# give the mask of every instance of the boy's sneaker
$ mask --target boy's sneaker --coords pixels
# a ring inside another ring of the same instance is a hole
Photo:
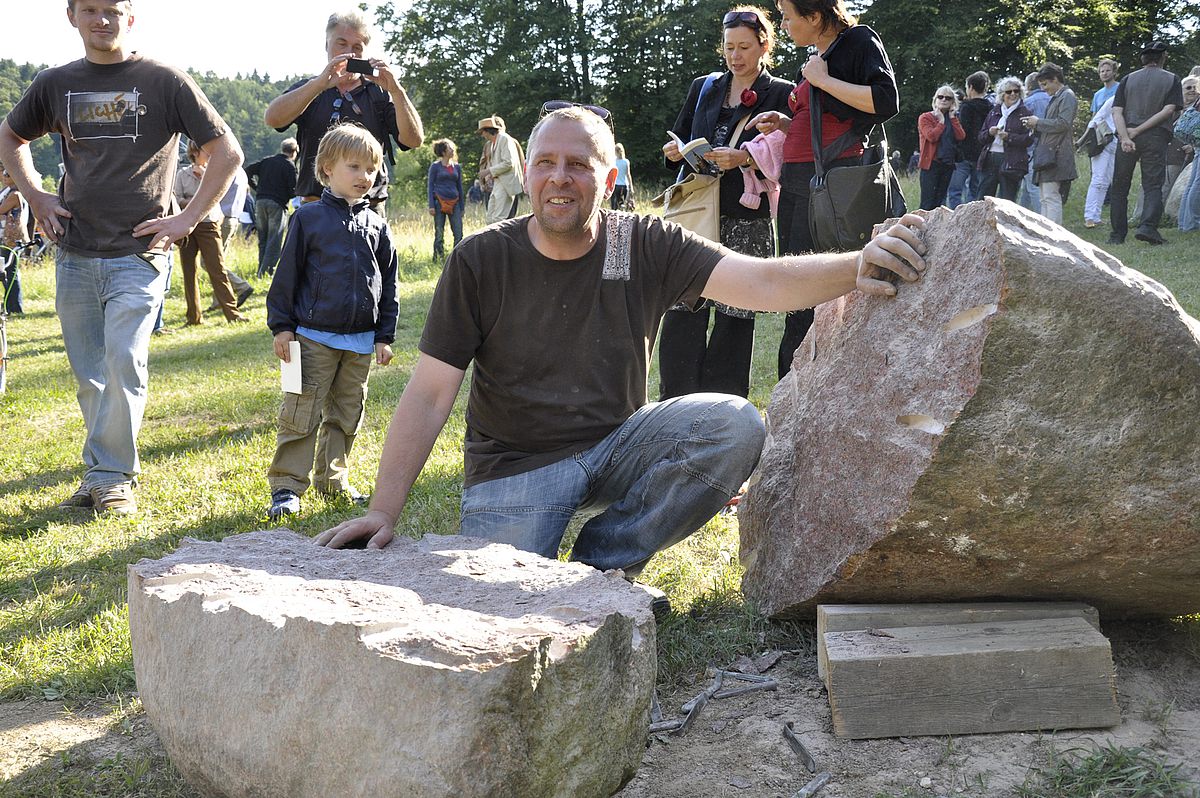
[[[268,518],[273,521],[277,521],[286,516],[297,514],[300,509],[300,497],[293,491],[286,489],[280,489],[272,492],[271,504],[268,510]]]
[[[137,506],[130,481],[100,487],[92,488],[90,493],[94,509],[97,514],[106,514],[127,515],[136,512]]]
[[[93,507],[94,503],[90,489],[82,485],[80,485],[71,496],[55,505],[60,509],[89,509]]]

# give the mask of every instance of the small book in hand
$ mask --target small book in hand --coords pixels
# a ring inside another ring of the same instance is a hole
[[[721,170],[714,164],[702,157],[707,153],[712,151],[712,147],[706,138],[700,137],[685,143],[672,131],[667,131],[669,136],[676,144],[685,162],[697,173],[717,176],[721,175]]]

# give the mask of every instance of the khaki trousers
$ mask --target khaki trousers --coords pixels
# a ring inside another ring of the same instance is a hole
[[[205,219],[178,245],[183,274],[187,324],[194,325],[202,323],[196,261],[199,254],[203,267],[211,280],[215,300],[228,321],[244,318],[237,309],[235,296],[224,267],[223,249],[218,223]]]
[[[372,355],[355,353],[326,346],[299,335],[303,394],[284,393],[279,417],[276,452],[268,472],[268,481],[272,491],[286,489],[302,495],[311,484],[324,493],[349,491],[347,458],[362,423]]]

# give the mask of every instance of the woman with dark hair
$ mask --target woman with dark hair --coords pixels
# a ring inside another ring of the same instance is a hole
[[[1032,135],[1020,120],[1032,113],[1023,105],[1024,85],[1020,79],[1009,75],[997,83],[996,90],[1000,100],[987,115],[978,135],[982,148],[977,166],[982,175],[980,196],[995,196],[1015,202],[1022,180],[1028,169],[1028,145],[1032,140]]]
[[[958,101],[954,88],[949,85],[942,85],[936,91],[933,98],[931,111],[923,113],[918,119],[918,128],[921,155],[919,164],[920,174],[921,210],[932,210],[944,204],[957,159],[958,144],[967,137],[957,115]]]
[[[462,169],[458,163],[456,146],[452,140],[445,138],[434,141],[432,147],[436,160],[430,165],[428,175],[428,208],[430,215],[434,217],[434,233],[433,256],[436,261],[445,258],[444,241],[445,222],[449,221],[455,247],[462,239],[463,202],[464,196]]]
[[[763,134],[785,129],[778,218],[782,254],[801,254],[814,250],[809,224],[810,184],[815,172],[810,113],[812,92],[820,90],[822,163],[827,168],[861,163],[865,139],[871,128],[892,118],[898,112],[898,93],[893,69],[880,37],[870,27],[858,24],[843,0],[778,0],[783,28],[798,46],[817,49],[800,70],[799,83],[788,98],[792,117],[775,110],[761,114],[752,121]],[[794,354],[812,323],[813,309],[788,313],[778,355],[778,372],[781,379],[789,372]]]
[[[714,148],[703,157],[723,171],[720,181],[720,243],[739,253],[769,258],[775,254],[774,238],[768,201],[760,201],[755,209],[741,203],[746,184],[740,168],[751,168],[751,154],[738,146],[758,135],[750,121],[760,111],[785,108],[793,85],[768,73],[775,39],[774,27],[764,9],[742,5],[724,15],[721,53],[727,70],[695,78],[672,130],[684,143],[702,137]],[[754,327],[754,313],[706,301],[699,309],[681,306],[668,310],[662,322],[659,354],[660,400],[695,392],[714,392],[748,396]],[[663,147],[664,156],[674,164],[683,159],[674,140]],[[708,330],[711,317],[715,316],[711,336]],[[692,171],[685,163],[681,175]]]

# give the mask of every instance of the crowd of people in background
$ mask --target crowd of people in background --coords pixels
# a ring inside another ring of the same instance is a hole
[[[943,85],[933,94],[932,109],[918,119],[920,148],[913,156],[920,173],[920,208],[929,210],[991,196],[1016,201],[1062,225],[1063,206],[1078,175],[1075,153],[1086,146],[1092,167],[1083,214],[1087,229],[1101,225],[1104,204],[1110,205],[1111,232],[1108,243],[1123,244],[1132,223],[1137,240],[1153,245],[1166,243],[1159,230],[1167,196],[1185,170],[1188,177],[1178,216],[1179,229],[1189,231],[1200,228],[1200,184],[1195,176],[1195,143],[1172,136],[1172,125],[1188,107],[1199,111],[1200,66],[1182,80],[1165,68],[1167,44],[1154,40],[1141,49],[1141,67],[1120,78],[1120,66],[1113,58],[1100,58],[1096,67],[1101,86],[1091,97],[1090,118],[1081,137],[1074,138],[1079,102],[1061,67],[1049,62],[1023,80],[1013,76],[1002,77],[991,92],[987,73],[980,71],[966,77],[965,96],[952,85]],[[1135,169],[1140,163],[1142,191],[1130,220],[1127,201]]]
[[[520,492],[546,488],[526,475],[605,451],[608,433],[650,420],[684,429],[700,416],[735,424],[742,443],[724,442],[739,465],[688,488],[687,479],[656,486],[672,502],[694,487],[701,509],[634,553],[607,551],[634,574],[654,550],[688,534],[736,491],[762,436],[757,411],[747,409],[756,311],[786,312],[776,368],[781,379],[813,321],[813,297],[835,296],[853,287],[895,294],[886,271],[910,281],[919,278],[921,220],[910,216],[869,245],[861,259],[827,256],[786,262],[776,256],[810,256],[817,248],[809,222],[812,178],[823,170],[862,163],[870,132],[897,116],[897,79],[883,42],[841,0],[778,0],[780,28],[798,47],[811,49],[794,81],[771,74],[777,29],[765,8],[738,4],[720,18],[724,69],[693,77],[671,130],[663,164],[679,180],[701,169],[719,181],[719,231],[709,241],[630,213],[636,204],[629,160],[607,109],[574,101],[552,100],[544,104],[528,145],[534,161],[496,113],[478,120],[483,145],[477,177],[467,189],[455,141],[439,138],[427,174],[427,206],[434,225],[433,256],[454,271],[439,287],[418,366],[396,417],[418,431],[389,438],[379,479],[390,462],[399,501],[323,540],[336,546],[393,523],[471,363],[477,363],[467,440],[467,490],[464,495],[464,530],[469,515],[496,516],[493,478]],[[278,153],[243,167],[237,138],[186,73],[131,52],[123,39],[133,21],[128,0],[68,0],[68,17],[81,34],[86,58],[42,71],[0,127],[4,253],[27,242],[34,217],[58,247],[56,307],[86,429],[84,477],[61,505],[104,513],[135,512],[139,466],[136,441],[146,401],[150,335],[163,331],[163,301],[172,275],[171,247],[179,248],[187,325],[202,324],[198,266],[207,274],[217,311],[230,323],[246,322],[240,309],[254,291],[224,260],[235,218],[251,207],[258,238],[257,277],[271,279],[266,304],[274,354],[287,365],[299,356],[303,380],[285,395],[279,412],[276,453],[268,472],[274,520],[296,513],[308,489],[364,502],[349,482],[348,458],[363,417],[370,364],[387,365],[397,324],[397,256],[384,215],[395,152],[420,147],[426,134],[416,107],[383,58],[366,57],[371,32],[359,11],[333,14],[327,23],[325,65],[314,77],[297,81],[265,108],[264,122],[282,133],[296,128]],[[1099,226],[1109,204],[1112,243],[1124,243],[1128,230],[1128,196],[1135,169],[1141,166],[1142,198],[1133,223],[1137,239],[1148,244],[1165,243],[1159,231],[1166,194],[1191,162],[1178,224],[1184,231],[1200,228],[1200,169],[1194,168],[1195,143],[1172,141],[1172,123],[1186,107],[1200,111],[1200,67],[1182,81],[1165,67],[1167,45],[1155,40],[1141,49],[1141,67],[1119,78],[1120,65],[1103,57],[1096,67],[1102,86],[1092,97],[1085,134],[1077,140],[1078,100],[1061,66],[1047,62],[1024,79],[1005,75],[993,87],[988,73],[939,86],[917,121],[919,146],[905,163],[898,150],[889,158],[896,171],[919,171],[920,208],[952,207],[990,195],[1017,202],[1059,224],[1072,184],[1078,179],[1076,148],[1086,147],[1092,159],[1083,223]],[[607,365],[603,381],[580,378],[592,395],[572,400],[570,413],[520,381],[541,379],[523,360],[532,349],[543,355],[536,368],[556,374],[580,354],[568,341],[530,341],[516,332],[561,306],[590,329],[582,345],[619,360]],[[646,303],[629,317],[593,319],[570,283],[522,282],[528,263],[579,259],[608,281],[632,281]],[[60,196],[40,189],[28,143],[52,132],[62,134],[65,175]],[[71,103],[110,102],[137,85],[143,110],[133,134],[122,115],[96,115],[89,124]],[[659,403],[647,405],[644,394],[648,352],[661,318]],[[463,243],[464,206],[482,202],[489,226],[478,241]],[[23,308],[15,257],[4,271],[5,303],[10,314]],[[685,159],[679,143],[706,139],[705,165]],[[780,264],[805,263],[826,281],[819,289]],[[588,431],[578,431],[576,401],[600,409]],[[562,536],[557,515],[536,546],[539,551]],[[610,514],[621,536],[632,528],[628,507]],[[783,287],[780,296],[752,283],[759,276]],[[622,253],[613,249],[637,238],[647,249]],[[533,216],[517,218],[522,195],[533,204]],[[625,487],[650,477],[630,472],[616,481]],[[187,136],[187,163],[178,166],[180,135]],[[515,331],[501,343],[487,324]],[[669,276],[648,251],[681,270]],[[471,286],[487,286],[497,294],[475,297]],[[624,495],[603,495],[615,509]]]

